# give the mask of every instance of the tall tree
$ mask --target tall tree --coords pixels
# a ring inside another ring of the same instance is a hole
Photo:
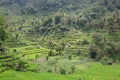
[[[0,17],[0,46],[2,46],[3,42],[6,40],[7,36],[7,34],[4,28],[4,27],[6,23],[5,19],[1,16]]]

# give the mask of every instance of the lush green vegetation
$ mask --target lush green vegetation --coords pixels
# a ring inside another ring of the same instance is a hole
[[[5,80],[11,79],[14,80],[57,80],[55,79],[62,80],[120,80],[120,69],[119,71],[120,61],[120,0],[34,0],[36,1],[30,0],[0,0],[0,14],[3,16],[0,16],[0,79]]]
[[[92,63],[91,65],[93,66],[89,68],[85,68],[85,64],[83,65],[78,65],[79,69],[80,68],[82,69],[77,70],[75,74],[71,75],[62,75],[58,74],[44,73],[40,73],[26,72],[22,73],[24,72],[19,72],[13,71],[9,70],[11,71],[6,71],[1,74],[0,76],[2,80],[6,80],[10,79],[14,80],[18,79],[16,80],[35,80],[33,79],[38,80],[57,80],[55,79],[62,80],[119,80],[120,78],[120,72],[119,68],[120,69],[119,65],[115,65],[117,64],[110,66],[101,65],[100,63]]]

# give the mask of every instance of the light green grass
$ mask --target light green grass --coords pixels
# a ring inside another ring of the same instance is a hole
[[[77,69],[75,73],[72,75],[64,75],[58,74],[46,73],[42,73],[26,72],[18,72],[10,70],[6,71],[2,73],[0,73],[0,80],[80,80],[77,78],[81,78],[81,80],[120,80],[120,65],[117,65],[115,64],[111,66],[107,65],[103,65],[99,63],[92,63],[92,66],[88,68],[89,67],[85,68],[86,65],[79,65],[77,66],[81,68],[82,69]]]
[[[77,79],[72,76],[68,75],[66,75],[55,74],[45,73],[40,73],[26,72],[19,72],[11,71],[7,71],[3,73],[0,75],[1,80],[75,80]]]
[[[16,49],[18,53],[19,56],[24,55],[25,55],[24,58],[29,59],[35,59],[36,54],[37,55],[41,56],[42,55],[47,55],[47,54],[49,51],[49,49],[43,47],[38,49],[36,46],[32,46],[31,45],[27,46],[14,48],[9,49],[13,52],[14,49]]]
[[[0,80],[81,80],[79,79],[84,80],[120,80],[120,66],[119,64],[115,64],[111,66],[105,65],[103,65],[100,63],[93,62],[92,65],[90,62],[91,66],[91,67],[85,63],[86,64],[82,64],[76,65],[76,72],[72,75],[64,75],[58,74],[46,73],[42,73],[26,72],[21,72],[11,71],[13,70],[6,71],[2,73],[0,73]],[[89,45],[76,45],[76,41],[83,41],[84,39],[89,41],[90,43],[92,40],[90,35],[94,34],[92,32],[88,37],[88,35],[84,33],[82,34],[77,33],[73,35],[72,33],[70,34],[73,36],[68,36],[59,40],[52,40],[59,43],[64,41],[65,42],[70,44],[72,49],[80,48],[81,51],[85,53],[86,52],[87,54],[88,50],[87,50]],[[29,46],[25,46],[17,47],[16,48],[21,56],[23,54],[27,55],[24,57],[27,59],[35,59],[36,54],[37,55],[41,56],[42,55],[43,57],[44,53],[46,56],[47,54],[49,50],[50,49],[47,49],[43,47],[39,49],[38,50],[36,46],[35,45],[37,44],[28,43]],[[32,69],[36,69],[38,66],[35,64],[33,64],[31,68]],[[105,35],[107,38],[108,36],[107,34],[107,36]],[[47,44],[47,43],[48,42],[44,43]]]
[[[93,63],[91,67],[87,69],[86,69],[81,72],[78,71],[78,76],[79,76],[84,80],[120,80],[120,66],[119,68],[120,65],[115,65],[115,64],[111,66],[107,65],[103,65],[99,63]]]

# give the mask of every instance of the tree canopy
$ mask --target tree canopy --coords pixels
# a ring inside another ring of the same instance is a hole
[[[4,28],[4,27],[6,23],[5,19],[1,16],[0,17],[0,46],[2,46],[2,44],[6,39],[7,38],[7,34]]]

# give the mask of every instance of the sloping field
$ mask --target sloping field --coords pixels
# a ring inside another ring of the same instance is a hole
[[[115,64],[111,66],[101,65],[103,64],[97,63],[93,63],[92,62],[91,67],[84,68],[76,70],[75,74],[71,75],[64,75],[56,74],[46,73],[42,73],[26,72],[17,72],[10,70],[6,71],[2,73],[0,73],[0,80],[120,80],[120,67],[119,67],[120,65]],[[85,65],[79,65],[76,67],[85,67]]]

